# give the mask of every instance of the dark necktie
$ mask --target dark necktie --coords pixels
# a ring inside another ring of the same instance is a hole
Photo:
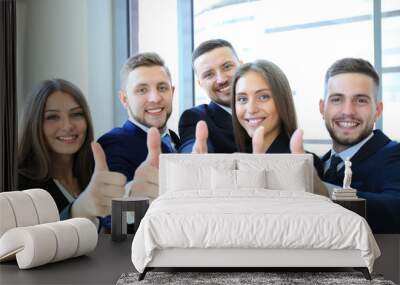
[[[172,144],[172,142],[171,138],[169,134],[167,134],[162,137],[162,143],[166,146],[170,153],[174,153],[176,152]]]
[[[339,155],[333,155],[332,158],[331,156],[330,165],[327,171],[325,172],[324,177],[324,181],[333,184],[338,185],[340,184],[340,180],[338,174],[337,167],[342,161],[342,160]]]

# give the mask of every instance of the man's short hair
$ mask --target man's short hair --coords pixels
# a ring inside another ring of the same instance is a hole
[[[331,65],[328,69],[325,75],[325,97],[328,91],[327,88],[328,80],[332,77],[339,74],[348,73],[358,73],[366,75],[373,79],[376,86],[377,91],[380,83],[379,75],[371,63],[366,60],[359,58],[344,58],[339,60],[338,60]],[[377,92],[375,92],[375,99],[377,99]]]
[[[192,58],[192,64],[194,64],[194,62],[198,57],[217,48],[226,47],[230,48],[234,54],[236,58],[238,58],[237,54],[231,43],[225,40],[221,39],[214,39],[203,42],[193,51]]]
[[[121,89],[125,89],[126,82],[130,72],[139,67],[145,66],[146,67],[159,66],[164,68],[170,80],[171,80],[171,77],[170,72],[163,59],[156,53],[148,52],[144,52],[146,53],[139,53],[134,56],[130,57],[124,64],[120,72],[121,82]]]

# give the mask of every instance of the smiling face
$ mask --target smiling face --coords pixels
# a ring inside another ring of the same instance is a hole
[[[167,121],[171,114],[172,110],[172,101],[174,88],[171,84],[171,81],[165,69],[161,66],[142,66],[136,68],[129,73],[125,89],[121,91],[120,96],[121,102],[128,111],[129,116],[145,126],[158,128],[161,132],[165,129]]]
[[[236,86],[235,103],[236,115],[240,124],[246,131],[250,137],[253,137],[255,130],[260,126],[264,126],[264,141],[271,143],[279,134],[281,122],[279,114],[276,107],[271,88],[268,82],[258,73],[254,71],[249,71],[237,80]]]
[[[48,97],[45,107],[43,121],[43,133],[46,141],[52,153],[58,155],[72,155],[78,152],[86,138],[87,128],[87,122],[82,107],[75,101],[71,95],[58,91],[56,91]]]
[[[222,105],[229,107],[231,98],[230,85],[233,75],[240,63],[232,50],[228,47],[219,47],[201,55],[194,62],[194,67],[198,80],[199,84],[207,94],[211,100]]]
[[[382,113],[382,102],[377,103],[375,99],[377,88],[372,78],[366,75],[359,73],[343,73],[330,77],[327,83],[327,93],[326,102],[320,100],[320,111],[323,117],[327,129],[333,141],[333,147],[336,152],[340,152],[356,144],[364,139],[372,132],[375,122]]]

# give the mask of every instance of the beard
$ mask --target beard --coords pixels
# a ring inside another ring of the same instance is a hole
[[[325,121],[325,125],[329,134],[333,141],[333,145],[338,145],[343,147],[348,148],[360,142],[370,135],[373,130],[373,128],[374,124],[368,125],[362,130],[358,136],[354,138],[348,137],[341,137],[336,134],[334,129],[333,128],[328,122],[329,121]]]
[[[212,90],[214,94],[211,99],[216,103],[217,103],[226,107],[231,107],[231,95],[232,97],[231,90],[230,89],[228,94],[223,96],[218,96],[218,94],[219,90],[230,86],[230,82],[229,81],[225,81],[225,82],[219,84],[212,89]]]
[[[226,107],[231,108],[231,99],[228,100],[230,101],[226,101],[219,99],[221,98],[216,98],[211,101],[215,101],[214,102]]]
[[[140,118],[133,113],[129,105],[127,106],[128,112],[128,114],[136,121],[145,126],[149,128],[154,127],[155,127],[160,131],[164,131],[166,127],[168,120],[170,117],[172,113],[172,108],[166,112],[166,117],[164,122],[160,127],[152,125],[146,122],[144,118]]]

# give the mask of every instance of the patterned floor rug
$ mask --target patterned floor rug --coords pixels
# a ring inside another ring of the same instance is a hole
[[[384,280],[382,276],[376,275],[372,275],[373,281],[366,280],[361,272],[152,272],[147,273],[144,280],[138,281],[139,273],[134,273],[122,274],[116,285],[129,285],[138,284],[142,285],[149,284],[155,284],[159,285],[168,284],[176,285],[191,284],[217,284],[228,285],[236,284],[240,285],[247,284],[263,284],[274,285],[281,284],[286,285],[309,284],[334,285],[359,284],[396,285],[391,281]]]

